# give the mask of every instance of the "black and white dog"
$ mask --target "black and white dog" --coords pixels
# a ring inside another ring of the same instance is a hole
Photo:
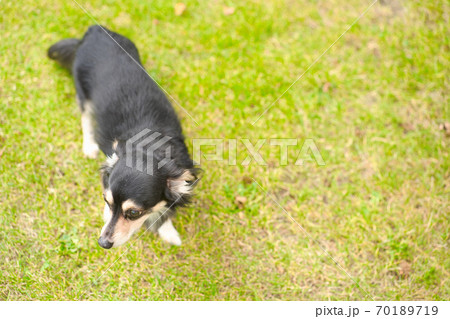
[[[142,66],[137,48],[129,39],[100,26],[91,26],[82,39],[64,39],[51,46],[48,51],[49,58],[55,60],[72,72],[75,82],[77,101],[80,107],[83,136],[83,152],[87,157],[96,158],[100,149],[108,158],[102,170],[103,196],[105,201],[104,216],[105,223],[98,241],[100,246],[107,249],[123,244],[144,224],[151,230],[158,233],[163,240],[175,245],[181,245],[181,240],[170,219],[175,213],[175,209],[188,203],[197,180],[198,170],[194,165],[186,147],[180,123],[172,106],[157,84],[147,75]]]

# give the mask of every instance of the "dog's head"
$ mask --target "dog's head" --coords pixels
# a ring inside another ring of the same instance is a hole
[[[187,204],[192,195],[193,189],[198,180],[197,176],[198,168],[184,168],[172,161],[160,168],[155,165],[151,173],[137,169],[127,162],[125,152],[116,151],[107,161],[102,169],[103,197],[105,202],[104,215],[105,224],[102,229],[98,242],[101,247],[107,249],[124,244],[144,223],[151,216],[156,216],[157,220],[174,211],[176,207]]]

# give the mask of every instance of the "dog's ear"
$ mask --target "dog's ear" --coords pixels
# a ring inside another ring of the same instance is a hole
[[[177,205],[184,205],[188,203],[193,193],[194,188],[199,180],[198,176],[200,172],[198,168],[192,168],[190,169],[185,169],[175,176],[168,178],[167,183],[167,188],[165,194],[168,199],[172,201],[176,201]]]

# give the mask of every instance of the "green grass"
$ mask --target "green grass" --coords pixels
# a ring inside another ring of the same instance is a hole
[[[80,119],[72,80],[65,71],[46,58],[46,48],[64,37],[80,37],[93,21],[71,1],[2,1],[0,53],[0,300],[104,299],[109,300],[346,300],[369,299],[364,290],[376,300],[450,299],[449,217],[450,205],[449,135],[439,125],[450,121],[449,93],[449,4],[445,1],[385,1],[378,3],[360,20],[254,125],[250,123],[292,83],[368,6],[370,1],[186,1],[187,11],[181,16],[174,16],[174,1],[141,1],[130,5],[128,1],[79,1],[100,23],[131,38],[136,43],[148,72],[199,122],[198,126],[177,106],[192,151],[192,138],[262,139],[279,138],[314,139],[327,165],[308,163],[302,166],[293,165],[300,146],[290,148],[288,166],[279,165],[279,149],[264,145],[260,152],[269,165],[239,165],[247,155],[242,141],[238,141],[238,166],[229,166],[226,161],[202,161],[204,175],[192,206],[179,212],[175,225],[184,240],[182,247],[170,247],[149,233],[117,250],[103,251],[96,243],[102,224],[102,202],[99,169],[102,159],[86,160],[81,151]],[[319,248],[318,242],[358,283],[361,289]],[[269,196],[274,197],[306,231],[308,237]],[[245,207],[236,205],[235,196],[246,196]],[[233,15],[223,15],[223,6],[234,6]],[[250,180],[254,178],[270,195]]]

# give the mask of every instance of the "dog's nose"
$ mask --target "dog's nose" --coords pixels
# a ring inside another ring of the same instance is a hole
[[[102,237],[101,236],[98,240],[98,244],[103,248],[105,249],[109,249],[114,245],[112,244],[114,243],[110,242]]]

